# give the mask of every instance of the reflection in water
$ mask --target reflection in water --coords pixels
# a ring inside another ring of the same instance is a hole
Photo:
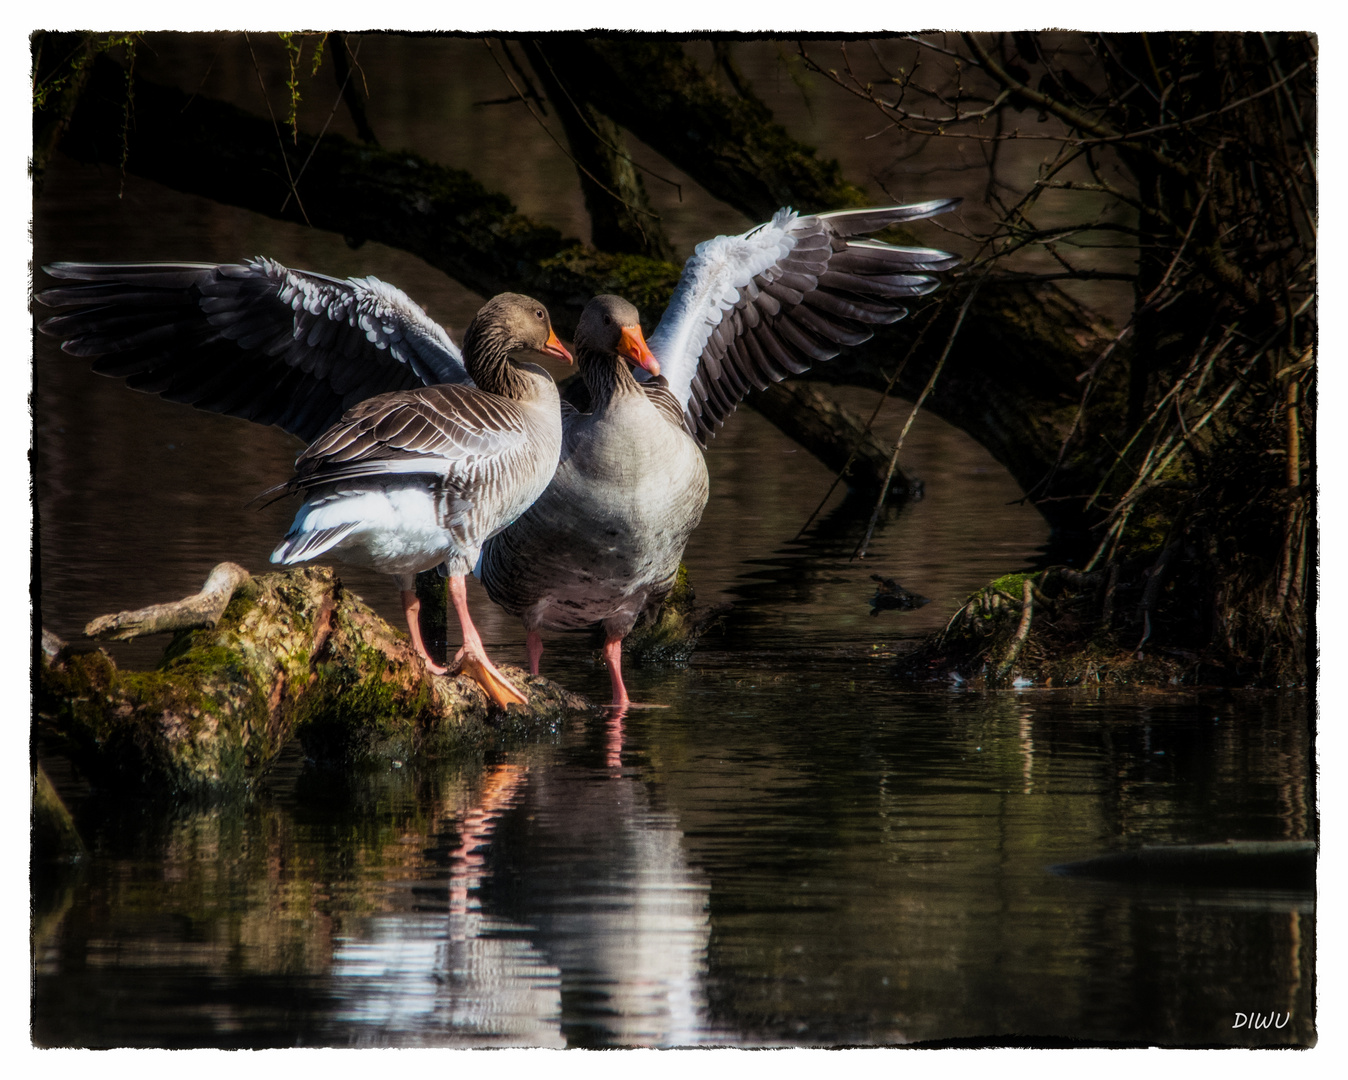
[[[603,724],[601,744],[553,760],[546,768],[534,768],[518,803],[505,817],[487,856],[493,870],[483,883],[483,908],[531,928],[530,941],[560,972],[564,1009],[563,1030],[570,1045],[691,1045],[707,1038],[703,988],[709,930],[706,881],[689,867],[676,814],[652,808],[650,796],[638,772],[622,770],[622,716],[611,716]]]
[[[1215,695],[1112,704],[1067,693],[898,695],[877,665],[834,662],[823,677],[792,655],[776,669],[721,661],[661,673],[657,690],[670,707],[573,722],[546,742],[495,751],[487,764],[445,762],[353,778],[307,769],[276,777],[255,803],[187,811],[78,800],[74,808],[92,857],[72,881],[35,893],[34,1039],[41,1045],[89,1046],[882,1044],[1016,1032],[1051,1038],[1253,1044],[1231,1021],[1256,996],[1294,1017],[1265,1044],[1314,1041],[1314,894],[1289,890],[1134,886],[1060,878],[1048,866],[1143,844],[1280,838],[1312,808],[1288,805],[1309,767],[1309,742],[1295,700]]]
[[[428,911],[417,901],[412,910],[378,916],[362,928],[361,934],[335,940],[333,975],[354,983],[341,989],[346,1006],[334,1019],[367,1025],[374,1033],[357,1037],[357,1042],[419,1042],[449,1038],[462,1045],[500,1044],[557,1047],[565,1045],[557,1026],[561,1008],[557,973],[520,934],[521,928],[483,915],[475,897],[484,865],[483,851],[499,818],[528,776],[526,767],[506,763],[492,769],[477,800],[458,817],[459,845],[449,854],[448,909]],[[423,884],[414,900],[434,889]],[[440,827],[454,827],[452,819]]]
[[[356,1043],[561,1046],[571,1045],[688,1046],[706,1038],[702,987],[708,934],[705,885],[690,872],[674,815],[651,812],[641,781],[621,772],[622,717],[605,722],[603,769],[534,752],[491,768],[471,806],[446,814],[426,841],[433,858],[439,836],[453,835],[457,842],[447,850],[448,879],[426,880],[408,898],[408,910],[380,914],[335,940],[333,970],[345,1005],[333,1018],[365,1027]]]

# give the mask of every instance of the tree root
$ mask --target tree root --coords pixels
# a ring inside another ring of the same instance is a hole
[[[1035,589],[1031,578],[1026,577],[1023,582],[1023,593],[1021,615],[1016,633],[1006,654],[997,670],[996,678],[999,682],[1005,678],[1011,670],[1029,634],[1033,616],[1033,604]]]
[[[1196,615],[1178,609],[1166,589],[1167,571],[1173,567],[1181,548],[1170,550],[1087,573],[1055,566],[1035,574],[1012,574],[996,580],[970,596],[945,627],[900,659],[898,674],[914,683],[946,682],[991,689],[1009,685],[1051,687],[1088,685],[1167,686],[1201,683],[1226,685],[1241,678],[1241,673],[1222,669],[1205,656],[1185,646],[1187,632],[1177,624]],[[1116,609],[1131,613],[1117,629],[1112,624]],[[1144,653],[1137,642],[1140,632],[1149,649]]]

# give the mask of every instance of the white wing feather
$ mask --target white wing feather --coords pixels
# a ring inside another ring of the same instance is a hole
[[[669,305],[648,342],[676,399],[686,405],[700,359],[710,335],[725,313],[739,303],[742,289],[781,260],[794,248],[796,241],[789,231],[798,215],[789,208],[782,208],[771,221],[736,236],[722,235],[698,244],[693,255],[687,262]]]

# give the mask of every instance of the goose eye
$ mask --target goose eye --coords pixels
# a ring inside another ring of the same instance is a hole
[[[606,314],[603,319],[604,325],[611,325],[612,321],[611,317]]]
[[[537,309],[535,312],[536,317],[541,321],[545,320],[545,312],[541,309]]]

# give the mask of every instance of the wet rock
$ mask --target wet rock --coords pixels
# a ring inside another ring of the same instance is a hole
[[[912,610],[930,603],[930,599],[905,589],[892,578],[885,578],[877,574],[872,574],[870,578],[878,583],[874,596],[870,599],[871,613],[874,618],[883,610]]]

